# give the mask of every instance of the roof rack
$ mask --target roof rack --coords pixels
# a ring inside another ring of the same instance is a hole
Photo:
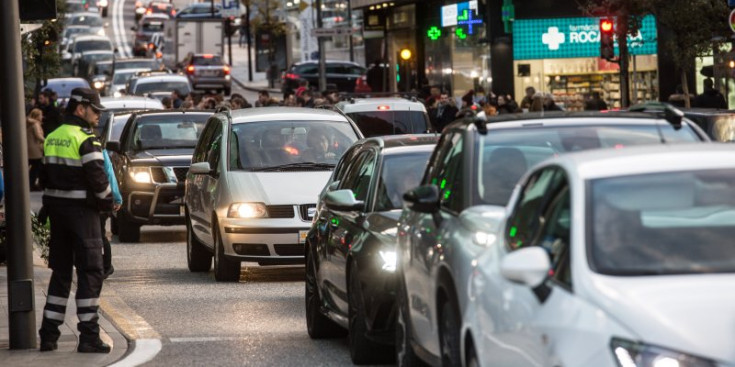
[[[635,112],[654,113],[658,116],[664,118],[676,131],[682,128],[682,120],[684,116],[684,113],[668,103],[658,102],[648,102],[629,107],[628,111]]]

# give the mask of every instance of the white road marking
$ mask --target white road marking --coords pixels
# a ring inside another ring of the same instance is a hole
[[[115,34],[116,42],[118,45],[118,49],[121,57],[132,57],[132,52],[129,43],[126,41],[127,37],[125,28],[124,24],[123,11],[125,0],[115,0],[113,7],[113,26]]]
[[[230,341],[244,340],[246,338],[240,337],[182,337],[178,338],[169,338],[170,343],[186,343],[207,342]]]
[[[162,349],[162,342],[158,339],[137,339],[132,342],[131,348],[133,351],[124,358],[115,363],[110,365],[109,367],[132,367],[141,365],[153,359]]]

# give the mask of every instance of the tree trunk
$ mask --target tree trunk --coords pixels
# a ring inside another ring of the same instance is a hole
[[[688,82],[686,70],[682,68],[681,75],[682,90],[684,95],[685,107],[686,109],[691,108],[690,96],[688,88]]]

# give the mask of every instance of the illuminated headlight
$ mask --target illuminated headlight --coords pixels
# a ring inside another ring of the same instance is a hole
[[[106,0],[101,0],[98,2],[98,6],[101,7],[107,7],[108,5],[108,1]]]
[[[122,93],[118,91],[117,91],[113,93],[113,96],[116,98],[118,98],[122,96]]]
[[[135,9],[136,14],[144,14],[146,10],[146,9],[142,7],[139,7]]]
[[[137,183],[152,183],[150,171],[149,167],[130,167],[129,174],[132,180]]]
[[[261,203],[235,203],[230,206],[228,212],[228,217],[233,218],[260,218],[267,217],[267,211],[265,205]]]
[[[706,359],[663,348],[630,341],[613,337],[610,344],[615,359],[620,367],[715,367],[715,362]]]
[[[231,76],[230,75],[226,75],[225,78],[225,80],[229,80],[227,81],[231,80]]]
[[[96,89],[102,89],[104,86],[104,82],[100,81],[96,81],[93,83],[93,87]]]
[[[105,36],[106,34],[104,28],[102,28],[96,33],[101,36]]]
[[[382,260],[383,264],[381,269],[385,271],[392,272],[396,271],[397,256],[395,251],[380,251],[379,254]]]
[[[491,233],[481,232],[476,232],[474,236],[474,243],[481,246],[489,246],[493,244],[496,240],[496,235]]]

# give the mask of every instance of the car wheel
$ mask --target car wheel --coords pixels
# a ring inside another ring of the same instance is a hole
[[[191,272],[206,272],[210,270],[213,256],[197,238],[193,232],[189,216],[187,214],[186,219],[186,230],[187,253],[187,263],[188,267]]]
[[[321,313],[321,299],[318,290],[315,262],[312,256],[307,255],[306,277],[305,284],[305,305],[307,329],[310,338],[317,339],[329,338],[342,336],[345,334],[345,330]]]
[[[348,295],[348,312],[349,324],[348,339],[350,350],[351,359],[354,364],[372,364],[389,362],[394,353],[386,346],[381,345],[370,340],[366,337],[367,331],[367,324],[362,294],[362,290],[357,272],[357,266],[353,264],[350,268]]]
[[[416,355],[412,346],[412,339],[410,323],[409,308],[406,291],[403,285],[400,285],[398,290],[396,303],[398,312],[395,329],[396,329],[396,334],[395,351],[397,364],[399,367],[416,366],[426,366]],[[398,278],[402,284],[402,278],[400,275]]]
[[[467,367],[480,367],[476,352],[472,343],[468,347],[466,358],[466,363]]]
[[[439,332],[442,366],[451,366],[460,365],[461,361],[460,346],[460,321],[455,303],[449,300],[445,300],[441,306],[439,318]]]
[[[140,229],[141,225],[133,222],[129,219],[125,213],[122,212],[118,214],[117,222],[118,226],[118,237],[121,242],[125,242],[136,243],[140,241]]]
[[[213,234],[215,247],[214,262],[214,272],[215,280],[219,282],[235,282],[240,280],[240,270],[241,262],[238,260],[230,260],[225,257],[223,245],[221,237],[219,233],[218,226],[215,221],[213,228]]]

